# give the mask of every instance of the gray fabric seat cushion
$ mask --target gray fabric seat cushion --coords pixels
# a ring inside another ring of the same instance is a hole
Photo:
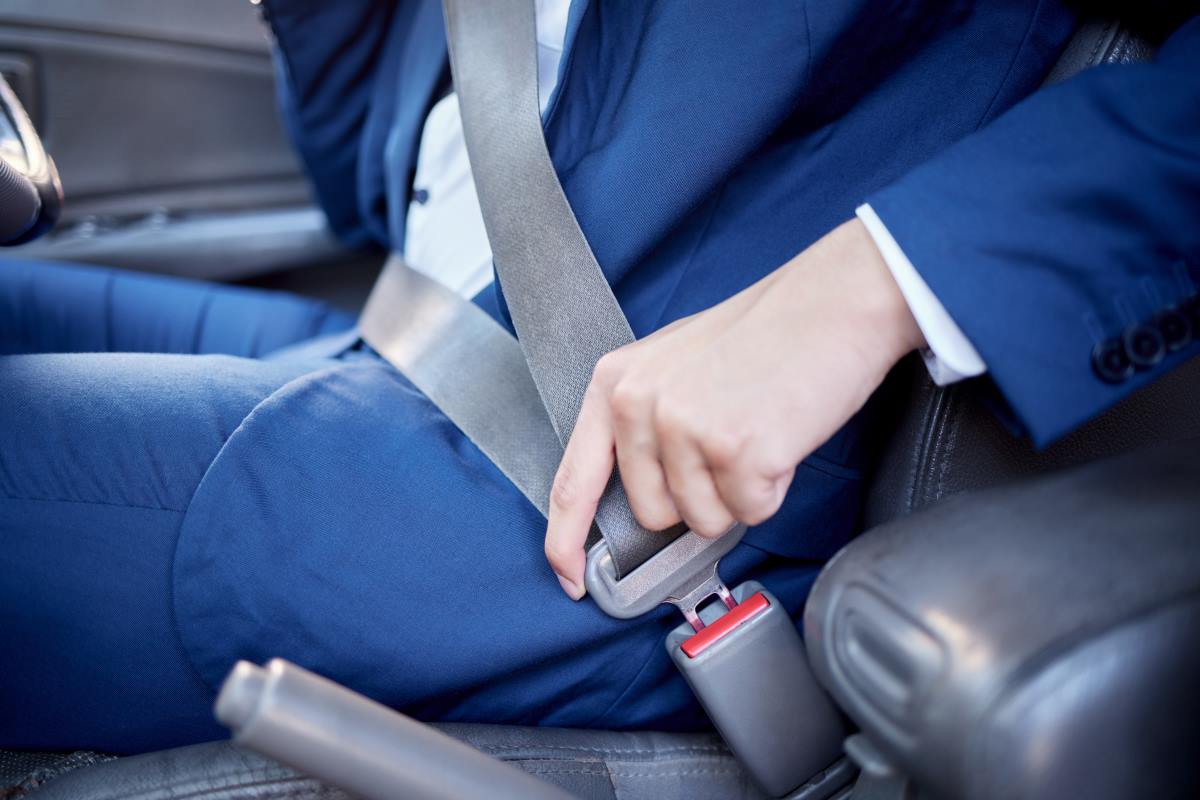
[[[460,724],[445,724],[436,727],[492,755],[511,763],[582,798],[670,800],[674,798],[763,798],[717,735],[594,731]],[[297,800],[347,800],[349,795],[228,742],[214,742],[109,761],[56,775],[35,785],[10,791],[4,798],[30,797],[36,800],[164,800],[181,797],[190,800],[263,800],[288,797]],[[805,800],[826,800],[852,779],[854,770],[843,760],[815,778],[799,796]]]
[[[24,797],[39,786],[67,772],[107,761],[113,760],[117,757],[88,751],[46,752],[30,752],[0,751],[0,800]]]

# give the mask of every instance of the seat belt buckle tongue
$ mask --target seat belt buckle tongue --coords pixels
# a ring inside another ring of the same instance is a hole
[[[676,605],[693,626],[704,625],[695,611],[697,606],[710,596],[717,595],[732,609],[732,595],[716,575],[716,567],[720,559],[741,541],[747,527],[739,524],[720,537],[713,539],[701,537],[689,531],[675,539],[632,571],[618,579],[616,564],[607,542],[602,539],[588,550],[585,574],[585,583],[589,594],[603,611],[613,617],[625,619],[639,616],[666,602]]]

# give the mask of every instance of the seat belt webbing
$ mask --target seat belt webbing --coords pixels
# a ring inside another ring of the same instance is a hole
[[[393,255],[373,290],[360,322],[363,338],[430,398],[543,513],[547,513],[550,487],[598,359],[635,338],[578,224],[558,180],[545,143],[538,105],[534,0],[444,0],[452,72],[463,120],[464,135],[487,234],[519,342],[480,309]],[[628,573],[675,538],[679,532],[649,532],[637,524],[619,480],[614,475],[599,505],[596,522],[610,549],[618,576]]]
[[[482,213],[501,286],[531,375],[561,442],[569,440],[596,362],[605,354],[635,340],[632,331],[568,203],[548,153],[538,103],[535,9],[533,0],[444,0],[451,66],[462,116],[464,135]],[[630,571],[671,541],[672,535],[644,530],[635,520],[620,481],[614,476],[599,504],[596,522],[609,547],[620,575]]]
[[[563,449],[547,416],[517,341],[483,310],[434,279],[410,267],[397,254],[390,257],[370,295],[359,322],[360,336],[404,375],[459,428],[544,515],[548,512],[549,492]]]

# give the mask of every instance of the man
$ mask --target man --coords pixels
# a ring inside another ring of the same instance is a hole
[[[935,369],[963,376],[986,371],[1036,440],[1049,441],[1197,350],[1192,338],[1136,373],[1091,351],[1195,291],[1176,263],[1200,260],[1195,220],[1198,199],[1196,19],[1180,27],[1155,66],[1100,71],[1007,110],[1038,86],[1071,32],[1075,14],[1056,2],[925,2],[884,9],[878,3],[631,3],[621,6],[538,2],[539,77],[547,144],[568,199],[640,342],[602,362],[556,483],[546,547],[559,581],[543,565],[541,516],[414,387],[350,336],[303,345],[265,361],[211,356],[19,355],[0,363],[3,566],[0,626],[19,661],[0,681],[4,745],[141,750],[218,735],[207,716],[213,687],[236,658],[287,657],[423,718],[609,727],[694,728],[704,720],[661,649],[661,636],[677,622],[669,609],[623,623],[560,595],[580,596],[581,544],[599,488],[616,458],[638,517],[653,528],[681,518],[710,535],[734,518],[759,523],[722,565],[727,579],[759,578],[796,613],[818,568],[855,530],[863,470],[871,453],[869,413],[855,413],[901,354],[928,343]],[[264,3],[277,38],[284,104],[295,140],[336,230],[350,241],[376,241],[469,293],[485,263],[448,80],[438,2],[346,4],[277,0]],[[91,292],[85,276],[62,268],[41,273],[77,289],[81,308],[134,291],[196,309],[196,290],[109,276]],[[209,306],[242,307],[262,327],[295,342],[324,321],[292,307],[286,335],[264,320],[267,300],[215,293]],[[46,318],[24,312],[9,349],[39,350]],[[147,302],[112,320],[119,340],[136,319],[165,325]],[[504,322],[504,297],[488,288],[476,300]],[[1108,300],[1117,295],[1138,315],[1125,320]],[[1142,307],[1148,280],[1159,306]]]

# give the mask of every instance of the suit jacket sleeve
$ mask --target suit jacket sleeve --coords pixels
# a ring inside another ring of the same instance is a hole
[[[1200,17],[1194,17],[1175,32],[1151,64],[1101,66],[1034,94],[993,123],[868,199],[896,240],[983,358],[990,376],[1035,441],[1042,445],[1068,432],[1143,385],[1200,352],[1200,108]],[[1190,317],[1191,334],[1180,327]]]
[[[286,127],[312,181],[314,189],[335,233],[350,244],[363,244],[371,238],[366,229],[357,194],[361,144],[375,77],[396,4],[385,0],[366,2],[323,2],[319,0],[264,0],[262,7],[275,37],[275,58],[280,107]]]

